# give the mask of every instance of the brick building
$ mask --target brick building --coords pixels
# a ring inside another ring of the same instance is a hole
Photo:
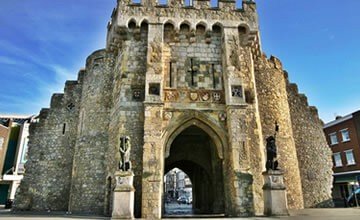
[[[336,120],[330,122],[324,125],[324,130],[328,142],[333,154],[334,185],[333,190],[333,199],[340,199],[348,197],[359,185],[360,177],[360,111],[358,111],[342,117],[337,117]]]

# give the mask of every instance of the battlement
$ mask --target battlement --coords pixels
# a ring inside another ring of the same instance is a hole
[[[195,31],[199,24],[205,27],[207,31],[211,31],[215,24],[224,28],[234,28],[245,27],[247,34],[251,35],[251,39],[255,38],[258,31],[258,21],[256,9],[256,4],[252,1],[241,1],[242,8],[237,8],[236,0],[218,0],[216,7],[211,5],[209,0],[184,0],[180,1],[172,0],[151,1],[147,0],[119,0],[117,6],[113,11],[108,27],[108,39],[107,37],[108,47],[120,35],[133,29],[139,28],[143,25],[164,25],[171,22],[177,32],[184,23],[189,25],[191,31]]]
[[[210,0],[180,0],[182,1],[174,0],[118,0],[118,5],[122,6],[145,7],[169,8],[174,8],[197,9],[201,9],[224,10],[224,11],[231,10],[237,10],[242,11],[246,10],[255,5],[255,2],[252,0],[219,0],[210,2]],[[241,1],[241,4],[238,3]]]

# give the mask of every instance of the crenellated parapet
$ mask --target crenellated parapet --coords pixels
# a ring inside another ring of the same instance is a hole
[[[181,1],[169,0],[166,5],[159,4],[155,1],[143,1],[139,3],[134,3],[131,1],[118,1],[118,6],[114,10],[112,14],[111,20],[108,25],[107,49],[111,51],[118,47],[120,43],[128,33],[133,34],[139,33],[142,26],[146,24],[163,24],[170,23],[174,25],[175,31],[179,31],[182,24],[188,24],[191,31],[195,32],[199,24],[205,27],[206,31],[213,30],[214,25],[218,25],[229,28],[244,28],[244,32],[249,43],[254,41],[257,35],[258,29],[258,20],[256,10],[256,4],[251,1],[243,1],[241,10],[235,7],[235,1],[229,0],[220,0],[217,7],[210,7],[210,0],[195,0],[191,6],[187,6]]]

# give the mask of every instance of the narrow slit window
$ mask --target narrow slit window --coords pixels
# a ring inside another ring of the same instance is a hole
[[[215,69],[214,64],[211,64],[211,69],[213,81],[213,89],[216,89],[216,82]]]
[[[132,0],[132,3],[135,4],[141,4],[141,0]]]
[[[171,89],[173,85],[172,81],[173,79],[172,70],[172,62],[170,62],[169,65],[169,86]]]
[[[66,123],[63,124],[62,134],[64,135],[66,131]]]

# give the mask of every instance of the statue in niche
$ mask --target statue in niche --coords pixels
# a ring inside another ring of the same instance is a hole
[[[119,150],[120,154],[119,169],[122,171],[127,171],[131,169],[130,155],[131,145],[130,141],[130,137],[126,136],[120,138],[120,145]]]
[[[275,126],[275,134],[272,136],[271,136],[266,139],[267,144],[266,145],[266,152],[267,150],[266,156],[267,154],[266,169],[267,171],[272,170],[278,170],[278,166],[277,155],[276,136],[277,132],[279,131],[279,127],[276,121]]]

